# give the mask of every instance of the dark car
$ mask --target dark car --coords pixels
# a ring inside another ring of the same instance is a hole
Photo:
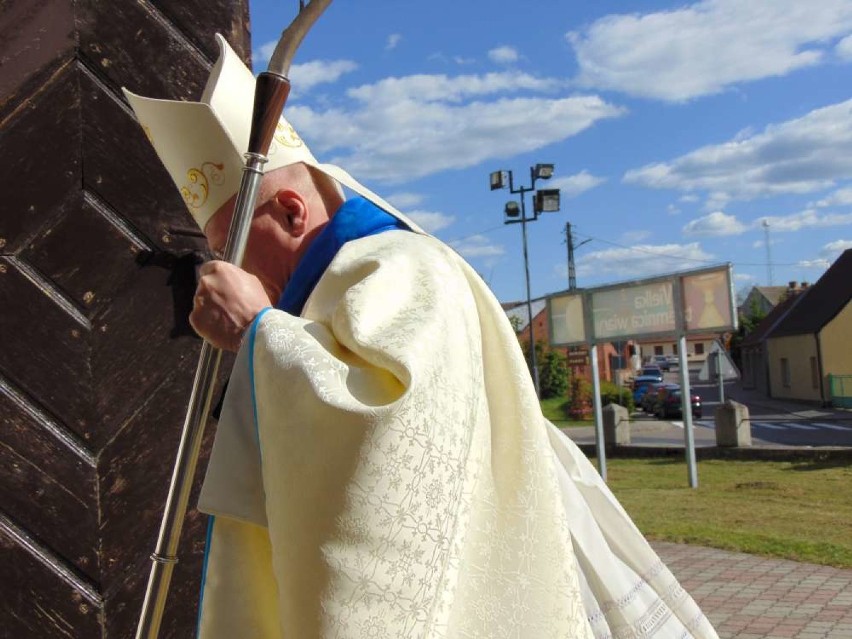
[[[657,396],[654,412],[657,417],[661,419],[665,419],[682,416],[682,395],[681,388],[664,388]],[[691,398],[692,414],[694,418],[700,419],[702,415],[702,406],[700,397],[692,393]]]
[[[680,388],[676,385],[664,383],[657,383],[651,385],[646,391],[641,400],[641,409],[647,413],[654,413],[658,395],[661,390],[668,387]]]
[[[658,382],[663,382],[663,375],[662,371],[658,366],[654,365],[647,365],[642,368],[640,375],[642,377],[656,377]]]

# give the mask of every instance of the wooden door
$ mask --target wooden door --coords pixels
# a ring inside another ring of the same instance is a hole
[[[143,95],[197,100],[217,52],[213,34],[219,30],[246,59],[249,51],[247,2],[227,0],[4,0],[0,5],[0,395],[0,634],[4,639],[133,637],[200,343],[189,331],[186,318],[193,286],[195,255],[203,247],[184,206],[120,93],[122,85]],[[190,511],[162,637],[193,637],[205,523],[203,515]]]

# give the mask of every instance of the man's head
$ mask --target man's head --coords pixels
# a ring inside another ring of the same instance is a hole
[[[323,173],[302,163],[298,163],[274,170],[265,175],[260,188],[243,264],[244,269],[259,279],[272,303],[276,303],[297,265],[314,238],[326,224],[343,202],[343,196],[337,184]],[[220,252],[224,250],[237,196],[233,196],[215,212],[205,226],[204,231],[213,252]]]

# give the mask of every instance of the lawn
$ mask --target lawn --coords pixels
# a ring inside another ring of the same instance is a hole
[[[540,400],[543,415],[557,426],[561,428],[594,425],[594,419],[582,420],[569,420],[565,411],[566,406],[570,401],[564,397],[556,397],[554,398],[544,399]]]
[[[690,543],[725,549],[847,568],[852,567],[852,466],[847,462],[784,462],[709,460],[698,462],[699,489],[688,488],[686,464],[681,460],[657,459],[612,459],[607,462],[608,484],[639,527],[651,539]]]

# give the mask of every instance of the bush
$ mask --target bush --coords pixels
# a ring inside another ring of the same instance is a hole
[[[568,417],[575,420],[588,419],[592,414],[592,399],[591,384],[583,378],[575,375],[571,379],[570,383],[569,402],[566,404]]]
[[[631,389],[624,387],[619,387],[614,383],[602,380],[600,385],[601,391],[601,405],[604,406],[611,403],[618,404],[626,408],[632,414],[635,410],[635,405]]]

